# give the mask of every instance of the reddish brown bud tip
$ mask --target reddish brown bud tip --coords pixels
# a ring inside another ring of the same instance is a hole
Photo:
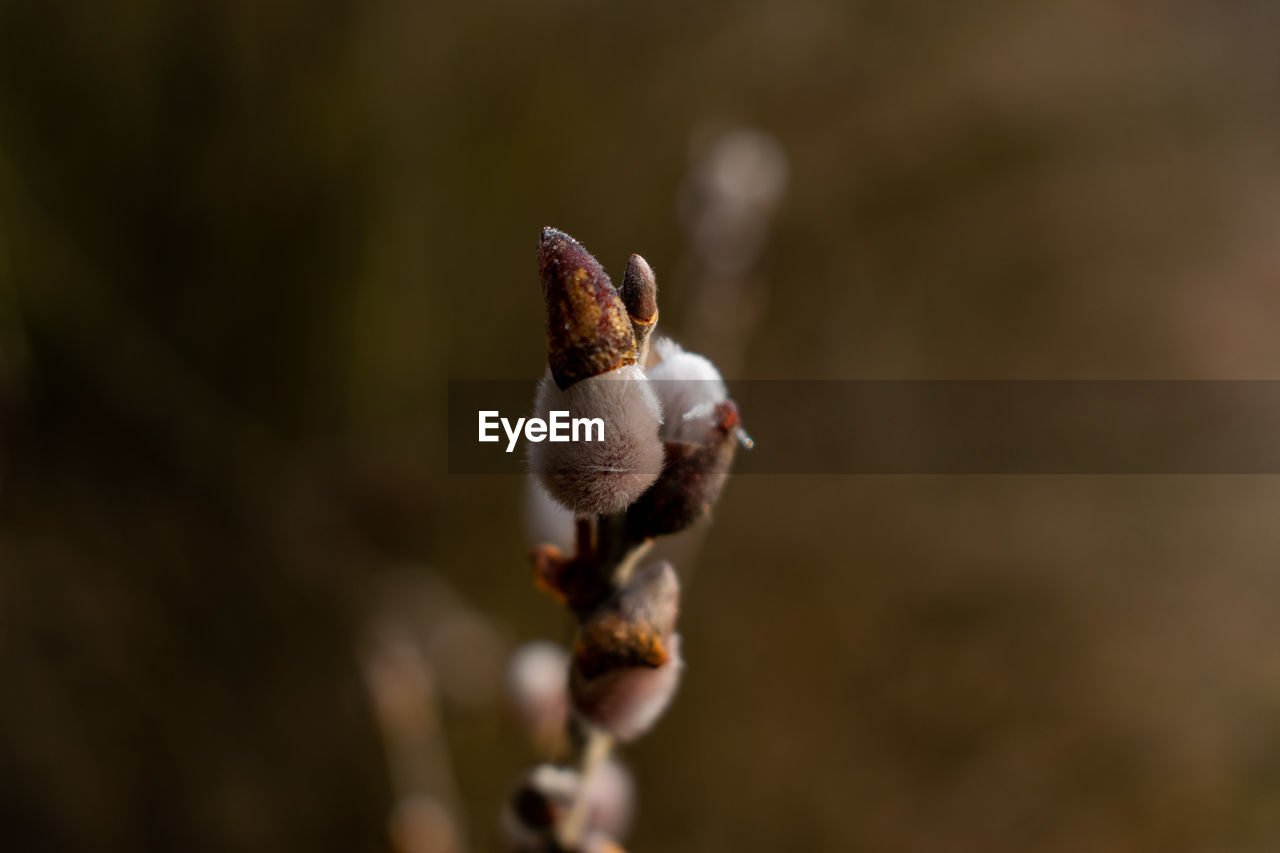
[[[643,359],[648,352],[647,343],[657,323],[658,317],[656,280],[652,270],[646,260],[638,254],[632,254],[628,262],[621,289],[621,297],[627,310],[636,342],[638,355]]]
[[[637,254],[632,254],[629,259],[620,293],[633,324],[644,325],[652,325],[657,319],[657,285],[653,271],[645,259]]]
[[[548,359],[553,377],[558,387],[563,390],[580,380],[635,362],[637,357],[634,333],[622,301],[600,264],[580,243],[561,231],[548,227],[542,230],[537,255],[547,314]]]

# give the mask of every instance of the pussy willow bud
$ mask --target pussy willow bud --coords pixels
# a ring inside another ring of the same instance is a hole
[[[508,668],[507,685],[510,701],[527,729],[539,752],[549,756],[556,754],[562,749],[568,716],[568,679],[569,657],[567,650],[553,642],[541,640],[524,644],[513,654]]]
[[[506,849],[523,853],[538,853],[561,850],[554,842],[555,830],[569,815],[580,793],[585,797],[585,841],[578,847],[581,851],[619,849],[615,847],[592,846],[591,839],[596,839],[596,844],[626,835],[634,809],[634,788],[629,772],[617,761],[609,759],[587,776],[586,789],[582,789],[582,776],[575,770],[548,764],[538,765],[524,776],[509,799],[502,816],[502,829]]]
[[[653,362],[646,372],[663,407],[664,419],[661,435],[663,440],[706,444],[711,440],[712,422],[711,413],[716,404],[727,399],[727,389],[716,367],[705,357],[686,351],[669,338],[663,337],[653,341]]]
[[[665,441],[664,469],[657,481],[627,511],[628,534],[634,541],[677,532],[707,516],[722,490],[738,444],[751,443],[741,426],[737,407],[727,396],[725,385],[714,365],[704,357],[685,351],[667,338],[654,341],[655,364],[648,369],[652,385],[663,404],[665,416],[661,434]]]
[[[563,232],[547,227],[542,230],[537,255],[547,315],[548,359],[555,385],[563,390],[584,379],[636,362],[637,357],[634,334],[625,306],[600,264],[581,244]]]
[[[638,361],[643,365],[647,356],[650,336],[658,321],[657,288],[656,279],[650,266],[642,256],[633,253],[629,258],[620,293],[630,319],[636,342]]]
[[[582,623],[573,647],[570,689],[574,712],[583,720],[622,741],[631,740],[648,730],[669,704],[677,688],[683,665],[679,650],[680,638],[674,630],[679,603],[679,584],[674,568],[665,560],[638,570],[621,590],[602,604]]]
[[[504,808],[501,819],[504,848],[512,853],[541,853],[552,849],[552,839],[556,828],[568,815],[576,798],[580,784],[580,776],[575,770],[544,764],[531,769],[519,783]]]
[[[662,409],[641,368],[630,364],[581,380],[564,389],[548,376],[539,385],[535,402],[535,414],[548,420],[552,411],[568,411],[574,419],[601,419],[603,432],[592,433],[590,440],[530,444],[530,467],[554,499],[577,513],[615,514],[629,505],[655,481],[663,465],[663,450],[659,435]]]

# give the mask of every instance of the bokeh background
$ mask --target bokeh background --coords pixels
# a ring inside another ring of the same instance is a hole
[[[503,656],[526,638],[566,638],[570,625],[530,584],[519,479],[447,475],[444,428],[447,379],[535,379],[545,355],[533,246],[543,224],[568,229],[618,274],[629,252],[643,252],[659,272],[664,327],[739,378],[1276,378],[1280,368],[1280,6],[1266,2],[764,0],[689,4],[500,0],[448,5],[389,0],[7,3],[0,4],[0,841],[5,850],[383,850],[397,797],[418,789],[443,802],[472,850],[492,850],[499,804],[532,754],[501,699]],[[742,477],[732,482],[705,537],[684,544],[686,683],[656,731],[625,752],[640,791],[633,851],[797,850],[952,851],[1280,850],[1280,483],[1269,477],[1025,477]],[[741,269],[712,269],[697,243],[698,166],[733,128],[755,128],[785,156],[786,192],[758,223]],[[746,423],[785,420],[787,412],[748,411]],[[387,736],[397,707],[409,733]]]

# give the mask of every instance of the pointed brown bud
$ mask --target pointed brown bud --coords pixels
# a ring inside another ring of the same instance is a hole
[[[656,326],[658,315],[656,279],[651,268],[645,259],[637,253],[630,256],[624,276],[620,294],[629,316],[636,341],[637,351],[643,362],[643,355],[650,335]]]
[[[573,649],[570,689],[575,712],[590,724],[624,741],[633,739],[648,729],[667,707],[675,692],[684,663],[680,656],[680,637],[674,630],[679,600],[679,583],[671,563],[658,562],[639,570],[622,590],[592,613],[580,629]]]
[[[634,333],[622,301],[600,264],[581,244],[563,232],[547,227],[542,230],[537,255],[547,314],[548,359],[556,385],[563,390],[580,380],[635,362],[637,358]]]

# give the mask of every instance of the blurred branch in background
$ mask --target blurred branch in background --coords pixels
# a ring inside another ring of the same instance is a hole
[[[467,808],[460,795],[454,773],[444,710],[446,701],[472,713],[497,713],[501,690],[506,644],[489,620],[465,604],[445,580],[419,569],[385,572],[370,621],[364,667],[366,680],[374,699],[397,801],[391,817],[391,835],[401,853],[459,853],[467,849],[464,820]]]
[[[686,256],[679,278],[687,284],[672,295],[687,306],[686,323],[703,351],[708,352],[727,377],[740,376],[755,329],[768,310],[769,286],[762,278],[758,267],[770,235],[770,226],[785,193],[789,171],[787,156],[777,138],[758,128],[705,126],[696,130],[690,143],[692,162],[681,189],[679,215],[687,241]]]

